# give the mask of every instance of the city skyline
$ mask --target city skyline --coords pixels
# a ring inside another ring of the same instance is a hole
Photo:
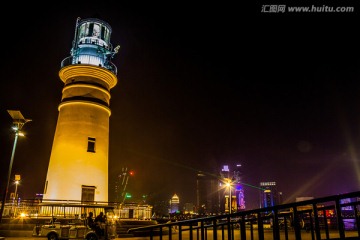
[[[296,197],[318,197],[359,190],[359,162],[358,158],[360,117],[360,58],[357,13],[279,14],[261,13],[261,5],[239,10],[230,5],[209,6],[183,5],[164,10],[155,4],[148,7],[82,5],[76,3],[71,6],[47,7],[46,11],[36,9],[17,16],[18,24],[4,24],[3,53],[2,75],[0,123],[2,146],[1,156],[1,195],[3,191],[13,142],[12,121],[6,110],[20,110],[25,117],[34,120],[24,126],[25,138],[19,139],[11,175],[20,174],[22,179],[17,191],[22,198],[30,198],[43,191],[61,97],[62,83],[58,76],[61,61],[68,56],[74,33],[74,25],[77,18],[97,17],[109,23],[113,30],[111,44],[121,46],[114,62],[118,69],[118,85],[111,91],[111,102],[109,160],[109,193],[113,191],[117,175],[126,167],[134,171],[127,188],[140,196],[146,194],[151,201],[169,199],[175,192],[184,202],[196,202],[195,184],[197,172],[217,173],[223,165],[241,164],[247,209],[259,206],[259,182],[275,181],[284,202],[295,201]],[[3,23],[9,20],[3,16]],[[14,186],[10,184],[10,193]]]

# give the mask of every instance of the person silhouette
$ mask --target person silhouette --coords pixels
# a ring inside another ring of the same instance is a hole
[[[95,222],[98,223],[105,223],[105,216],[103,212],[99,212],[101,213],[95,218]]]
[[[103,212],[100,212],[98,216],[95,219],[96,228],[96,232],[99,236],[103,236],[105,233],[105,225],[104,227],[106,220],[106,218]]]
[[[89,212],[89,216],[87,218],[87,223],[88,227],[94,230],[96,230],[96,226],[95,222],[93,218],[93,212]]]

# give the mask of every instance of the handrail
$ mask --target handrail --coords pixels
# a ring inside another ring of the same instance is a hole
[[[168,223],[150,225],[130,228],[127,233],[136,236],[140,234],[148,236],[151,240],[154,236],[158,236],[159,240],[166,236],[170,240],[173,235],[181,239],[199,240],[236,239],[244,240],[247,239],[257,239],[261,240],[268,239],[313,239],[320,240],[322,236],[328,239],[341,239],[360,238],[360,191],[349,193],[336,195],[303,201],[278,205],[270,207],[243,211],[230,214],[211,216],[203,216],[196,218],[172,222],[170,218]],[[15,206],[19,210],[23,209],[26,210],[34,209],[33,213],[39,213],[42,204],[38,201],[28,201],[24,200]],[[62,203],[54,200],[54,202],[42,203],[48,206],[77,206],[82,202],[68,201]],[[107,202],[86,202],[84,206],[102,207]],[[14,205],[9,202],[5,204],[5,208],[12,208]],[[118,204],[108,202],[108,206],[117,208]],[[71,213],[79,214],[76,210]]]
[[[61,68],[65,67],[65,66],[81,64],[88,65],[92,65],[102,67],[112,72],[116,75],[117,75],[117,69],[116,65],[111,62],[104,57],[97,55],[85,54],[81,56],[83,57],[81,58],[96,58],[101,59],[101,63],[102,62],[105,64],[100,66],[98,65],[91,64],[91,61],[89,60],[86,61],[86,63],[76,62],[73,61],[76,59],[78,57],[70,56],[62,60],[61,64]]]
[[[302,235],[306,235],[313,239],[321,239],[321,234],[325,234],[327,239],[331,239],[331,233],[334,233],[338,239],[344,239],[356,237],[360,238],[360,219],[359,214],[360,200],[360,192],[353,192],[344,194],[336,195],[270,207],[239,212],[224,215],[203,217],[149,226],[145,226],[128,229],[128,233],[135,236],[139,234],[147,234],[151,240],[158,235],[160,240],[166,235],[170,240],[173,234],[178,235],[178,239],[186,238],[193,239],[229,239],[237,239],[246,240],[248,235],[252,240],[257,233],[257,239],[264,240],[267,235],[273,239],[288,239],[291,235],[298,240],[302,239]],[[345,219],[352,219],[353,227],[350,229],[343,224]],[[350,235],[344,233],[348,230],[352,230]],[[283,222],[284,224],[281,228],[279,222]],[[342,203],[345,199],[350,202]],[[301,223],[306,220],[306,225]],[[352,210],[345,210],[346,207]],[[345,218],[343,214],[347,214]]]

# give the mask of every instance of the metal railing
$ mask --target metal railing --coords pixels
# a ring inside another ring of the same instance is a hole
[[[116,203],[106,202],[82,201],[70,200],[72,201],[56,200],[50,200],[43,202],[42,200],[32,199],[26,199],[21,201],[17,202],[10,201],[5,203],[4,214],[2,215],[6,218],[20,218],[18,217],[29,218],[63,217],[66,218],[78,218],[83,215],[87,216],[86,215],[89,211],[93,211],[95,214],[101,212],[101,211],[106,212],[106,209],[110,209],[114,210],[116,207]]]
[[[249,239],[253,240],[257,239],[261,240],[268,239],[282,240],[321,239],[360,239],[360,191],[297,202],[273,206],[274,207],[263,208],[237,212],[231,214],[202,217],[179,221],[174,222],[170,221],[166,223],[129,228],[125,234],[132,236],[145,236],[151,240],[155,238],[160,240],[165,239],[212,240],[231,240],[235,239],[244,240]],[[76,218],[87,212],[78,207],[79,202],[71,201],[68,203],[56,203],[56,202],[45,204],[40,202],[30,201],[10,202],[6,203],[4,213],[9,217],[18,217],[21,212],[27,212],[27,217],[34,218],[54,215],[58,211],[65,208],[72,211],[63,211],[60,215],[66,214],[66,218],[72,217]],[[81,202],[88,209],[94,207],[101,209],[104,204],[109,207],[116,209],[117,203],[111,203],[95,202],[87,203]]]
[[[107,57],[100,55],[83,54],[75,57],[74,56],[70,56],[64,59],[61,63],[61,68],[66,67],[64,66],[75,65],[79,64],[92,65],[102,67],[112,72],[116,75],[117,75],[117,69],[116,65],[109,61]]]
[[[242,239],[240,240],[253,239],[265,240],[264,239],[286,240],[293,239],[299,240],[304,239],[360,239],[360,222],[359,218],[360,192],[353,192],[345,194],[331,196],[265,208],[250,210],[224,215],[206,217],[141,227],[131,228],[127,231],[134,236],[147,236],[151,239],[171,239],[207,240],[211,239],[215,240],[219,239],[223,240]]]

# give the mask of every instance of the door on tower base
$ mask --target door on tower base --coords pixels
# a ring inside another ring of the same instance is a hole
[[[81,202],[88,203],[94,203],[95,189],[97,188],[94,186],[90,186],[82,185],[82,189]]]

